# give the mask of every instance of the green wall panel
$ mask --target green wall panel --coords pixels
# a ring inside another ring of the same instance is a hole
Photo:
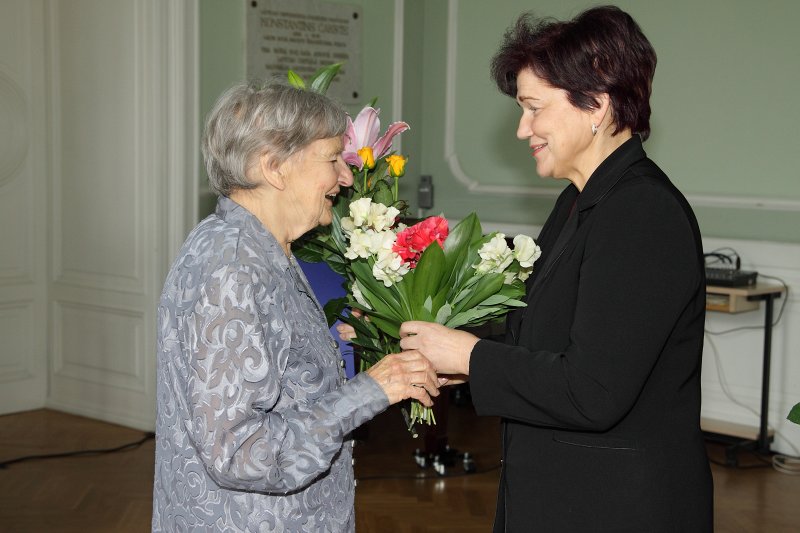
[[[618,1],[619,6],[631,13],[653,43],[659,58],[652,100],[652,135],[644,147],[693,203],[706,236],[800,242],[800,184],[792,157],[799,150],[793,126],[800,124],[800,107],[792,103],[800,88],[800,35],[792,29],[800,18],[800,2],[763,2],[756,10],[750,1],[670,1]],[[406,100],[405,109],[420,107],[424,118],[422,172],[432,174],[438,195],[435,210],[457,219],[476,209],[483,220],[520,224],[542,224],[550,208],[546,190],[561,191],[564,181],[538,178],[526,143],[515,138],[519,110],[512,100],[499,94],[488,76],[489,62],[506,29],[521,12],[533,9],[536,15],[569,18],[592,3],[570,0],[508,1],[489,4],[479,0],[463,0],[451,2],[416,2],[406,8],[424,10],[424,48],[421,101]],[[454,98],[452,160],[445,160],[447,68],[455,55]],[[453,160],[474,184],[510,188],[504,194],[471,190],[460,181]],[[515,192],[519,187],[540,189],[535,197]],[[452,49],[448,50],[448,30],[457,32]],[[407,27],[406,36],[415,30]]]
[[[659,57],[652,100],[652,135],[644,147],[693,203],[705,236],[715,237],[800,242],[800,182],[793,157],[800,151],[795,131],[800,123],[800,107],[795,103],[800,90],[800,35],[795,28],[800,18],[800,1],[774,0],[755,4],[741,0],[628,0],[616,2],[634,16],[652,42]],[[515,138],[518,116],[518,106],[495,89],[488,75],[489,61],[507,28],[521,12],[534,9],[537,15],[567,18],[595,3],[576,0],[506,0],[498,3],[481,0],[353,0],[341,2],[363,7],[363,101],[378,95],[383,126],[400,118],[410,123],[412,129],[402,135],[402,150],[410,159],[400,190],[416,210],[416,187],[421,173],[434,176],[435,204],[431,212],[458,219],[475,210],[487,222],[541,225],[564,181],[538,178],[526,143]],[[244,19],[247,2],[232,0],[201,0],[201,112],[203,116],[222,89],[244,77]],[[395,8],[402,8],[402,101],[393,102]],[[447,72],[453,66],[452,98],[448,99]],[[450,30],[458,32],[451,51],[447,49]],[[447,130],[447,103],[452,104],[452,122]],[[395,105],[402,105],[402,116],[391,116]],[[452,151],[447,153],[446,133],[450,132]],[[347,109],[357,114],[359,105]]]

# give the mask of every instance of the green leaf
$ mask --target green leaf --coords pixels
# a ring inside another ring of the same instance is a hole
[[[427,298],[438,293],[442,282],[442,278],[445,273],[445,267],[446,261],[444,253],[442,249],[435,240],[425,249],[420,258],[414,271],[415,275],[413,289],[410,300],[412,309],[422,308]],[[438,312],[438,308],[430,308],[429,311],[434,315]]]
[[[447,238],[444,243],[444,253],[447,260],[447,270],[452,271],[461,256],[465,255],[470,244],[481,237],[481,228],[476,214],[472,213],[460,221],[455,227],[450,230]]]
[[[444,304],[438,311],[435,318],[435,322],[441,324],[446,324],[452,313],[452,307],[448,304]]]
[[[800,402],[799,404],[794,405],[789,414],[787,419],[796,424],[800,424]]]
[[[425,299],[424,305],[423,303],[423,308],[430,312],[432,311],[432,299],[430,295]]]
[[[298,74],[291,70],[289,70],[287,75],[289,83],[294,87],[298,89],[306,89],[306,85],[302,78]]]
[[[393,204],[393,196],[391,191],[387,188],[380,188],[375,191],[373,198],[375,202],[390,206]]]
[[[342,298],[331,299],[325,304],[323,308],[329,328],[332,327],[335,322],[340,319],[344,310],[348,306],[348,301],[347,297],[340,297]]]
[[[470,326],[475,326],[480,325],[491,319],[498,308],[473,308],[452,316],[450,318],[445,324],[447,327],[456,328],[469,325]]]
[[[373,277],[371,268],[366,264],[357,260],[350,263],[354,275],[356,276],[365,298],[378,312],[387,316],[391,316],[400,321],[404,318],[398,312],[401,308],[401,303],[396,289],[392,291],[385,287],[382,282],[378,281]]]
[[[318,263],[323,261],[323,248],[311,242],[310,242],[303,246],[292,250],[293,255],[300,260],[309,263]]]
[[[359,318],[351,314],[349,315],[343,315],[341,318],[342,321],[352,326],[355,330],[358,336],[362,338],[368,338],[373,339],[378,337],[378,330],[371,322],[366,320],[363,318]]]
[[[480,305],[485,306],[492,306],[505,304],[510,298],[509,297],[499,293],[492,295],[487,298],[480,303]]]
[[[450,273],[446,284],[452,288],[451,295],[461,290],[461,284],[472,276],[474,272],[472,265],[478,261],[477,250],[482,239],[480,222],[475,214],[471,213],[470,215],[458,223],[449,234],[444,247],[445,255],[447,259],[446,271]]]
[[[400,339],[399,330],[400,322],[396,322],[381,318],[371,314],[370,319],[380,329],[385,333],[395,339]]]
[[[491,296],[501,290],[504,280],[504,274],[492,273],[480,277],[469,297],[459,303],[454,312],[458,313],[462,311],[471,309]]]
[[[343,63],[336,63],[325,67],[321,68],[315,72],[310,81],[310,89],[321,94],[325,94],[327,91],[332,81],[338,73]]]

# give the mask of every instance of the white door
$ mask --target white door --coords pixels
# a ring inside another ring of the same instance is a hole
[[[153,427],[155,398],[154,378],[156,306],[166,270],[194,217],[197,176],[196,1],[188,0],[3,0],[0,9],[0,55],[0,70],[0,110],[26,106],[27,112],[5,111],[28,130],[26,149],[0,141],[0,251],[0,340],[2,351],[0,374],[21,376],[3,384],[0,406],[5,412],[26,408],[11,401],[27,386],[30,407],[50,407],[143,429]],[[25,161],[14,173],[2,173],[16,158]],[[45,123],[44,142],[35,137]]]
[[[42,1],[4,0],[0,5],[0,414],[43,407],[45,401],[47,380],[46,363],[47,344],[46,293],[46,223],[48,212],[46,181],[45,115],[43,27]]]

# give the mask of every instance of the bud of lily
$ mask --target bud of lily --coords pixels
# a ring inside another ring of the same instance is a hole
[[[357,150],[357,155],[361,158],[363,162],[363,166],[370,170],[375,169],[375,162],[372,147],[366,146]]]
[[[386,160],[389,166],[389,173],[391,177],[402,177],[405,172],[405,167],[407,160],[407,158],[401,155],[394,154],[387,157]]]

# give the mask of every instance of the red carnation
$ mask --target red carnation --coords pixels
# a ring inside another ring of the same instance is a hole
[[[421,255],[430,244],[435,241],[442,247],[449,231],[447,220],[442,217],[434,216],[429,217],[418,223],[398,233],[393,249],[411,268],[414,268]]]

